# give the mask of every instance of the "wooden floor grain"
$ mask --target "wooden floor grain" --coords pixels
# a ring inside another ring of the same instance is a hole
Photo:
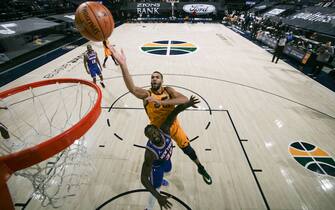
[[[150,75],[155,69],[164,73],[164,83],[173,87],[187,96],[196,95],[202,99],[199,108],[187,110],[179,116],[182,125],[190,139],[196,138],[191,144],[213,179],[213,185],[207,186],[196,171],[196,167],[177,146],[172,156],[173,170],[166,178],[171,184],[161,190],[178,198],[181,202],[171,198],[173,209],[186,209],[182,203],[194,210],[278,209],[325,210],[333,209],[335,205],[335,177],[330,175],[321,175],[306,169],[293,159],[288,151],[289,145],[294,142],[307,142],[327,151],[330,156],[335,157],[335,94],[281,60],[277,64],[271,63],[271,54],[220,24],[199,24],[125,24],[115,29],[109,41],[118,49],[123,48],[127,56],[129,69],[137,86],[148,86],[150,82]],[[103,72],[106,86],[103,90],[102,113],[98,120],[85,136],[85,145],[91,168],[88,176],[80,177],[86,181],[71,197],[67,197],[61,205],[60,209],[96,209],[105,202],[123,193],[124,195],[109,202],[100,209],[144,209],[148,192],[130,192],[143,188],[140,181],[140,173],[145,150],[134,145],[144,146],[146,142],[143,130],[148,121],[142,106],[142,102],[127,92],[118,67],[109,59]],[[67,63],[71,63],[56,74],[53,78],[73,77],[90,80],[90,76],[85,72],[82,59],[75,59],[87,49],[85,44],[1,88],[1,91],[18,85],[41,80],[56,69]],[[147,43],[160,40],[177,40],[189,42],[197,46],[197,50],[189,55],[165,56],[151,55],[141,51],[140,47]],[[28,181],[21,177],[13,175],[8,183],[15,203],[25,203],[32,197],[25,209],[53,209],[52,205],[42,206],[38,196],[30,194],[34,191]],[[103,62],[103,49],[101,43],[91,43],[100,58]],[[5,111],[1,110],[0,117],[4,116]],[[28,112],[31,107],[26,107]]]

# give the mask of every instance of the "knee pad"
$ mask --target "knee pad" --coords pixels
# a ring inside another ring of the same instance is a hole
[[[197,159],[197,156],[195,152],[191,146],[189,144],[187,147],[183,148],[182,149],[183,152],[190,157],[190,159],[194,161],[195,160]]]

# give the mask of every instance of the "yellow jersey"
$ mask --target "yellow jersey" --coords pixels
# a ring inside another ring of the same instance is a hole
[[[105,58],[106,57],[111,56],[112,53],[109,48],[106,48],[105,45],[103,45],[104,49]],[[106,41],[106,45],[108,46],[109,45],[109,41],[107,39]]]
[[[154,102],[151,102],[144,104],[145,109],[148,116],[150,120],[150,123],[158,127],[159,128],[163,123],[167,117],[173,110],[176,107],[173,105],[162,105],[158,107],[157,106],[156,107]],[[162,93],[158,94],[153,93],[151,90],[148,90],[150,94],[150,96],[156,99],[156,100],[163,101],[171,98],[170,94],[168,92],[164,86]]]

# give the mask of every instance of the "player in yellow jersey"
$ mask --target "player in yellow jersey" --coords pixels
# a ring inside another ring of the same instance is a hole
[[[109,41],[107,40],[105,41],[103,41],[104,52],[105,58],[104,57],[103,67],[106,68],[106,62],[109,56],[112,58],[115,64],[115,65],[119,65],[116,61],[114,57],[112,52],[111,51],[107,46],[109,45]]]
[[[152,73],[151,78],[151,88],[148,90],[136,86],[133,82],[132,78],[129,73],[126,61],[126,57],[122,49],[119,54],[113,47],[109,45],[108,47],[112,52],[115,58],[120,65],[124,81],[128,89],[133,95],[142,100],[147,114],[150,120],[150,123],[156,126],[156,127],[160,127],[170,112],[174,109],[175,105],[187,103],[189,99],[171,87],[163,87],[163,76],[160,72],[156,71]],[[211,184],[212,180],[210,176],[207,172],[204,167],[200,162],[195,152],[191,146],[189,140],[187,136],[180,125],[177,117],[170,128],[170,134],[172,138],[182,150],[185,154],[189,156],[191,160],[195,162],[198,167],[198,172],[202,175],[204,180],[207,184]]]

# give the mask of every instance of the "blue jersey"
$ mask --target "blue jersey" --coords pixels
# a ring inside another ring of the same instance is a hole
[[[173,148],[173,144],[169,135],[165,134],[161,131],[160,133],[165,137],[165,141],[163,145],[160,147],[159,147],[155,145],[149,140],[147,143],[146,148],[153,152],[155,154],[156,158],[153,163],[153,166],[158,166],[164,163],[165,162],[170,160],[172,153]]]
[[[94,69],[98,67],[97,64],[97,56],[95,52],[96,51],[91,51],[93,52],[88,52],[86,53],[87,57],[87,62],[89,69]]]

